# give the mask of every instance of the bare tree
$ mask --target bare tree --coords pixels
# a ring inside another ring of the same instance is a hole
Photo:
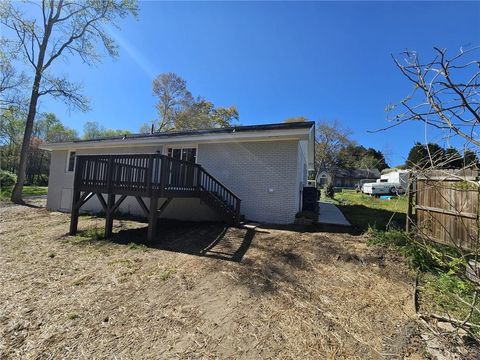
[[[342,127],[339,121],[335,121],[331,122],[320,122],[317,124],[316,137],[315,159],[317,171],[321,168],[332,169],[338,165],[339,161],[339,157],[342,149],[349,145],[354,144],[349,138],[351,131]]]
[[[417,53],[413,51],[406,51],[402,53],[402,59],[394,59],[396,65],[406,79],[412,83],[413,89],[411,93],[398,104],[388,107],[389,119],[392,123],[391,127],[410,121],[422,122],[429,126],[445,131],[447,136],[458,136],[468,145],[480,148],[480,135],[478,131],[480,120],[480,47],[475,47],[467,50],[461,49],[459,53],[451,57],[447,57],[447,49],[434,48],[435,55],[432,60],[425,62],[421,61]]]
[[[1,111],[12,110],[12,108],[18,109],[22,108],[25,103],[25,100],[22,95],[22,91],[26,85],[26,77],[24,73],[19,73],[14,67],[11,60],[15,55],[15,49],[8,49],[8,45],[4,40],[0,40],[0,111]]]
[[[125,17],[130,14],[137,15],[137,3],[132,0],[111,0],[105,1],[83,0],[44,0],[40,2],[29,1],[22,4],[8,1],[2,2],[0,10],[1,22],[5,29],[10,42],[15,44],[21,51],[24,61],[30,68],[32,72],[31,84],[25,130],[23,138],[17,182],[12,193],[11,201],[22,204],[22,193],[25,177],[28,153],[39,98],[46,95],[61,99],[70,105],[81,110],[89,109],[87,99],[80,93],[81,87],[62,76],[55,75],[53,71],[55,65],[59,60],[74,56],[80,57],[86,64],[91,65],[101,61],[102,55],[96,50],[97,43],[101,43],[107,54],[113,57],[118,55],[117,47],[106,29],[109,24],[115,25],[115,19]]]
[[[386,129],[410,122],[423,122],[426,128],[433,128],[440,132],[448,145],[453,143],[464,150],[463,156],[454,148],[443,149],[437,146],[416,144],[419,149],[426,153],[422,156],[428,160],[414,163],[414,176],[419,179],[416,191],[423,194],[418,198],[424,203],[417,206],[419,221],[416,225],[413,218],[407,218],[407,225],[414,224],[416,233],[415,241],[440,262],[442,266],[457,274],[460,278],[472,284],[474,291],[471,302],[460,301],[468,305],[470,310],[464,319],[459,320],[441,316],[432,316],[452,323],[468,330],[468,323],[473,313],[480,312],[478,305],[478,295],[480,291],[480,284],[477,277],[471,275],[478,271],[478,263],[480,246],[478,217],[472,220],[465,217],[465,209],[471,209],[474,202],[468,198],[467,192],[472,192],[477,199],[480,192],[478,179],[475,175],[474,169],[477,165],[477,155],[480,148],[480,135],[478,131],[480,120],[480,47],[474,47],[466,50],[462,49],[456,54],[449,56],[446,49],[434,48],[434,54],[431,60],[425,61],[414,51],[406,51],[398,58],[394,58],[397,68],[412,85],[412,92],[398,104],[387,107],[388,119],[391,123]],[[454,247],[461,256],[454,259],[446,252],[442,253],[429,247],[427,240],[438,241],[440,235],[442,242]],[[446,224],[446,219],[454,215],[456,221]],[[442,218],[435,213],[446,214]],[[408,216],[414,211],[409,209]]]

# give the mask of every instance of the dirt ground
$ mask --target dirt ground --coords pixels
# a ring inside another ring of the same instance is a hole
[[[85,216],[79,219],[79,229],[88,232],[78,236],[68,236],[69,214],[45,211],[43,200],[36,200],[36,207],[0,205],[0,358],[30,359],[71,358],[160,359],[207,359],[212,358],[231,359],[382,359],[421,358],[423,350],[416,334],[412,296],[412,280],[404,263],[380,248],[367,246],[364,237],[340,233],[297,231],[266,228],[253,230],[228,228],[221,224],[202,224],[163,222],[159,227],[158,242],[144,246],[145,224],[126,220],[115,221],[114,238],[110,241],[92,239],[93,229],[103,229],[103,220]]]

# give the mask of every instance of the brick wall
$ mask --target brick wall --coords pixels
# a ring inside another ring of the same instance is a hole
[[[216,144],[199,144],[198,161],[205,169],[231,189],[242,200],[241,211],[248,219],[257,221],[275,223],[292,223],[296,212],[299,210],[299,197],[300,191],[298,163],[298,141],[284,141],[247,142]]]

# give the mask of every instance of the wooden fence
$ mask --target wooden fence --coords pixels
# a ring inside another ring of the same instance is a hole
[[[456,246],[465,249],[476,249],[479,245],[479,197],[478,172],[474,170],[461,170],[457,171],[440,171],[418,174],[411,177],[409,193],[409,201],[407,225],[407,231],[412,224],[417,235],[439,243]]]

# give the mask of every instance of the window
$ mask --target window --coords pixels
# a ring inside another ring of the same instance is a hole
[[[167,153],[168,156],[180,160],[196,163],[196,155],[197,149],[195,148],[168,148]]]
[[[75,169],[75,160],[76,152],[74,151],[69,151],[67,161],[67,172],[73,172]]]

